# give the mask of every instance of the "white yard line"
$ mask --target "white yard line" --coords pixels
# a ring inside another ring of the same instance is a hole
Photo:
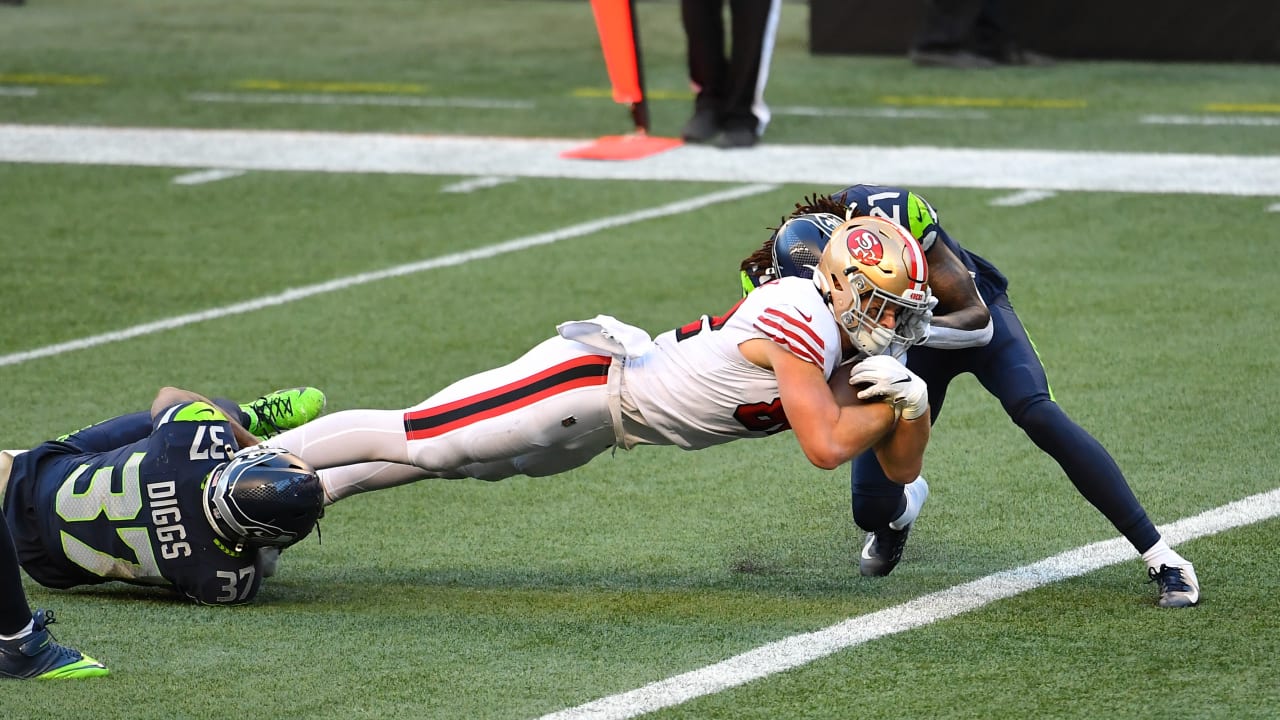
[[[183,174],[175,177],[171,182],[178,185],[196,185],[219,181],[244,175],[246,171],[240,170],[210,169],[210,170],[201,171]]]
[[[1280,117],[1273,115],[1250,116],[1246,115],[1145,115],[1140,118],[1140,124],[1180,125],[1223,126],[1250,126],[1269,127],[1280,126]]]
[[[485,176],[470,179],[448,185],[442,188],[440,192],[449,193],[469,193],[476,190],[492,188],[500,185],[515,182],[518,178],[507,176]]]
[[[995,207],[1012,207],[1021,206],[1033,203],[1056,196],[1056,193],[1051,191],[1033,190],[1024,190],[1022,191],[999,197],[989,202],[989,205]]]
[[[515,239],[470,250],[388,268],[344,277],[238,303],[133,326],[120,330],[1,356],[0,366],[8,366],[148,335],[185,326],[273,307],[310,297],[369,283],[449,266],[453,266],[590,234],[604,230],[647,220],[689,212],[719,203],[732,201],[774,190],[776,185],[752,184],[703,195],[643,210],[593,220],[537,235]]]
[[[582,146],[588,139],[544,139],[363,133],[0,125],[0,162],[358,173],[537,177],[659,181],[805,184],[816,190],[841,187],[855,180],[910,187],[953,187],[1057,191],[1183,193],[1214,195],[1280,196],[1280,155],[1220,155],[948,148],[762,144],[747,150],[723,151],[712,147],[688,145],[637,160],[609,162],[562,158],[560,153]]]
[[[709,695],[806,664],[870,641],[937,622],[1046,585],[1082,575],[1136,557],[1132,546],[1121,537],[1076,548],[1032,564],[988,576],[924,596],[893,607],[849,619],[819,631],[791,636],[719,662],[629,691],[542,716],[541,720],[624,720]],[[1280,516],[1280,489],[1258,494],[1161,527],[1163,538],[1172,545]]]
[[[894,119],[963,120],[985,120],[990,118],[990,113],[982,110],[943,108],[899,108],[895,107],[885,108],[872,107],[854,108],[803,106],[773,107],[773,114],[783,116],[818,117],[848,117]]]

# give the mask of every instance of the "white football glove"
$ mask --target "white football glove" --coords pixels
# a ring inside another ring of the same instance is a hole
[[[933,310],[938,303],[937,297],[930,293],[926,309],[918,313],[910,313],[899,332],[903,336],[912,339],[914,345],[925,344],[930,332]]]
[[[907,420],[914,420],[926,414],[929,410],[927,386],[924,381],[905,367],[901,362],[890,356],[880,355],[867,358],[853,366],[849,380],[850,386],[869,385],[856,394],[860,400],[882,399],[893,407],[897,416]]]

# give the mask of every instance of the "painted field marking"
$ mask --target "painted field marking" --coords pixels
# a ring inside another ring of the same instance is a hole
[[[212,169],[208,170],[184,174],[173,178],[172,183],[178,185],[196,185],[228,179],[244,175],[247,171],[241,170]]]
[[[439,268],[460,265],[476,260],[485,259],[643,221],[689,212],[719,203],[732,201],[772,191],[779,186],[766,184],[752,184],[707,194],[643,210],[606,217],[527,237],[520,238],[425,260],[339,278],[233,304],[137,325],[124,329],[0,356],[0,366],[18,365],[32,360],[90,348],[208,321],[251,312],[365,284]]]
[[[849,619],[818,631],[791,636],[754,649],[718,663],[628,691],[542,716],[540,720],[625,720],[729,689],[818,660],[840,651],[883,637],[928,625],[1052,583],[1082,575],[1136,557],[1132,546],[1122,537],[1071,549],[1035,563],[1001,572],[911,600],[900,605]],[[1280,516],[1280,488],[1241,499],[1159,528],[1170,546]]]
[[[0,96],[25,97],[33,97],[38,94],[38,90],[33,87],[12,87],[0,86]]]
[[[427,86],[415,83],[371,82],[300,81],[264,79],[251,79],[234,82],[234,86],[244,90],[297,91],[306,91],[320,93],[366,93],[389,94],[421,94],[427,92]]]
[[[778,115],[809,117],[850,117],[892,119],[966,120],[985,120],[990,118],[990,113],[981,110],[929,108],[851,108],[793,106],[773,108],[773,114]]]
[[[107,84],[107,78],[100,76],[80,76],[39,73],[0,73],[0,83],[14,83],[30,85],[61,86],[98,86]]]
[[[583,145],[584,138],[511,138],[398,134],[158,128],[126,128],[0,124],[0,162],[206,169],[217,168],[273,171],[478,176],[497,175],[523,177],[662,181],[667,182],[786,183],[833,188],[846,186],[851,170],[885,185],[1102,192],[1184,193],[1280,197],[1280,155],[1252,155],[1022,150],[966,148],[767,144],[732,152],[690,144],[632,162],[606,162],[565,159],[560,154]]]
[[[882,103],[893,105],[951,107],[1017,108],[1026,109],[1082,109],[1088,106],[1087,100],[1080,99],[972,97],[923,96],[884,96],[879,98]]]
[[[330,105],[412,107],[524,110],[534,109],[535,105],[532,101],[476,98],[444,98],[391,95],[342,95],[307,93],[247,93],[197,92],[187,95],[189,101],[212,103],[277,104],[296,105]]]
[[[1232,126],[1260,126],[1269,127],[1280,126],[1280,117],[1274,116],[1201,115],[1145,115],[1140,118],[1140,123],[1145,124],[1170,125]]]
[[[448,185],[442,188],[440,192],[449,193],[469,193],[481,189],[486,189],[517,181],[517,178],[508,176],[484,176],[462,181]]]
[[[1263,113],[1280,113],[1280,103],[1210,103],[1204,106],[1205,110],[1211,112],[1230,112]]]
[[[1049,198],[1053,197],[1057,194],[1052,191],[1034,190],[1024,190],[990,200],[988,204],[993,207],[1013,207],[1031,204]]]

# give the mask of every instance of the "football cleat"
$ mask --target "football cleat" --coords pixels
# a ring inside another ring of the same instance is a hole
[[[911,527],[910,523],[900,531],[887,527],[879,531],[868,533],[860,556],[859,567],[861,575],[871,577],[888,576],[900,561]]]
[[[320,390],[313,387],[298,387],[272,392],[240,407],[250,418],[250,422],[246,429],[254,435],[263,438],[268,438],[290,429],[296,428],[318,417],[324,409],[326,402],[326,395]]]
[[[1158,607],[1177,608],[1195,606],[1199,599],[1199,584],[1192,565],[1173,566],[1162,564],[1158,568],[1148,567],[1149,582],[1156,582],[1159,590]]]
[[[38,610],[33,614],[33,630],[30,634],[11,640],[0,640],[0,678],[27,679],[71,679],[107,676],[110,672],[102,663],[74,649],[57,642],[47,628],[55,619],[52,611]]]

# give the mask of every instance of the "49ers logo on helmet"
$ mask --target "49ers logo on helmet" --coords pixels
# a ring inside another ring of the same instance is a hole
[[[853,259],[865,266],[875,267],[879,265],[883,258],[883,247],[877,234],[865,229],[855,229],[845,238],[848,250]]]

